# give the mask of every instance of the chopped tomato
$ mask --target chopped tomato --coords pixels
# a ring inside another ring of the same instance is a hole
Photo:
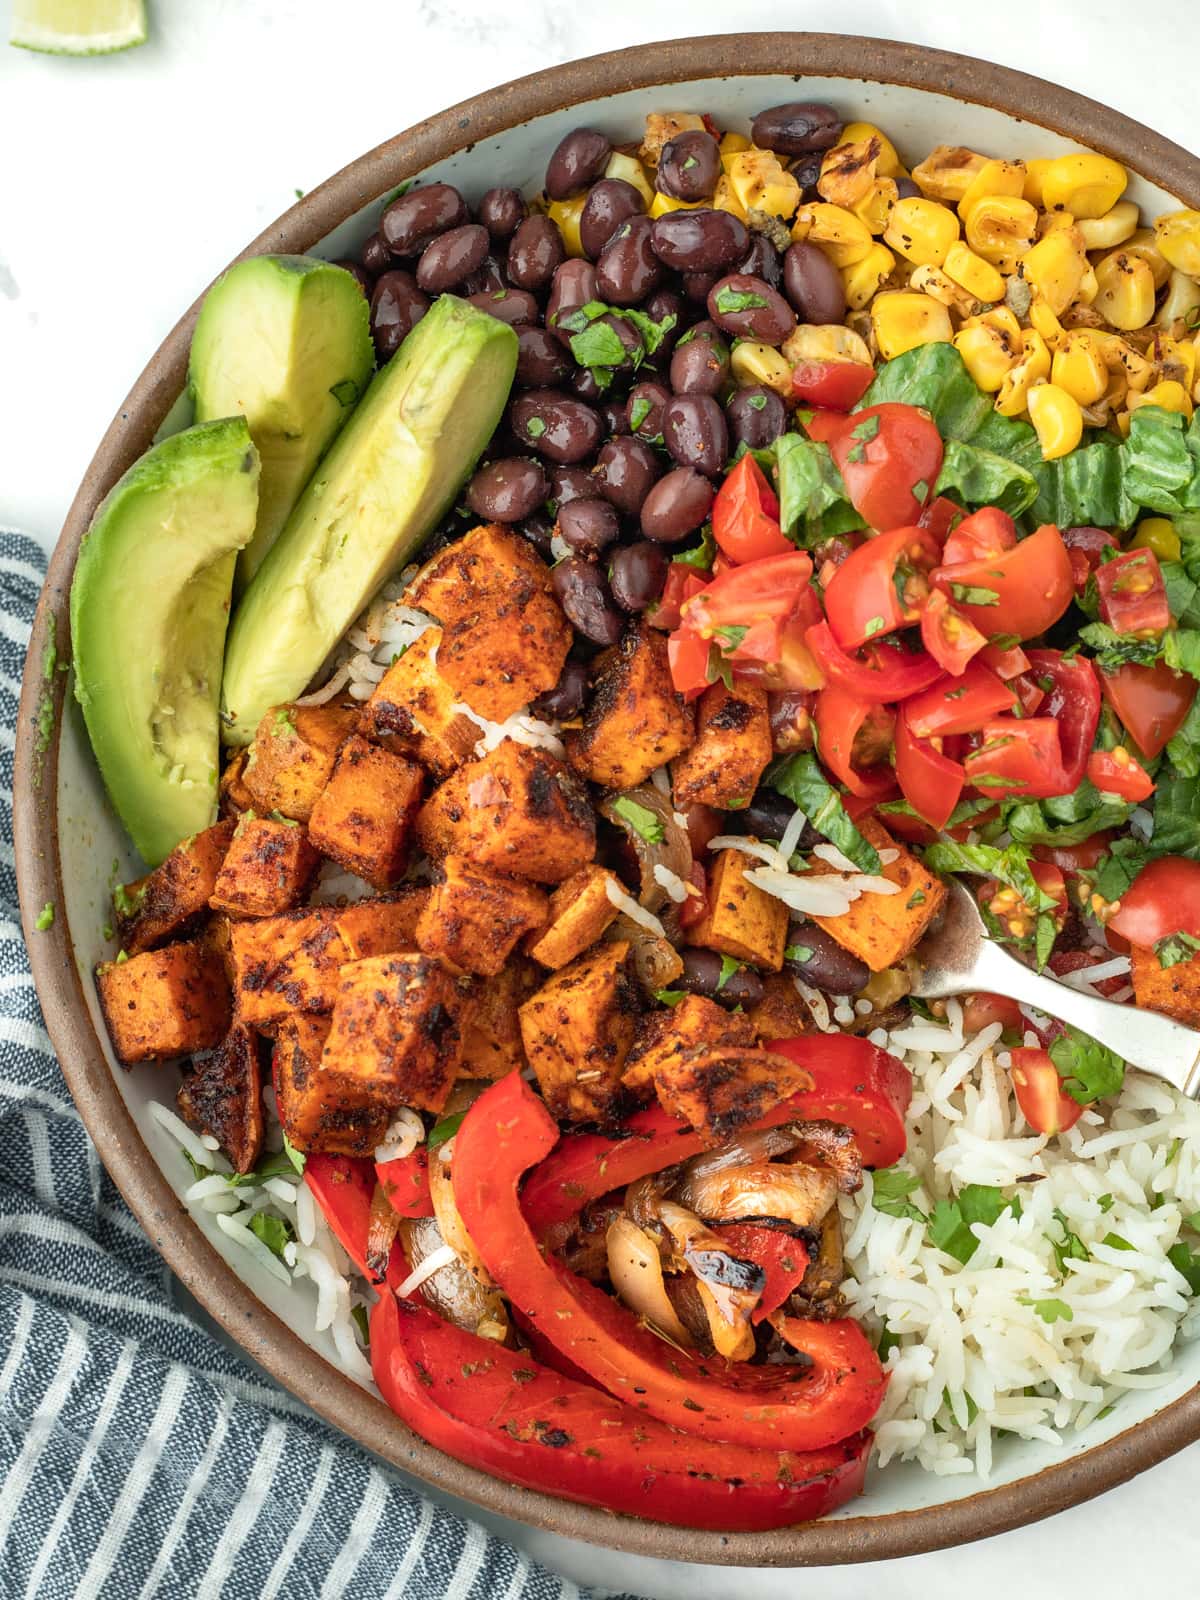
[[[794,612],[802,592],[808,589],[812,571],[811,557],[804,551],[791,551],[738,566],[721,575],[688,602],[683,612],[683,625],[707,638],[720,627],[747,627],[762,620],[787,618]]]
[[[994,641],[989,643],[980,651],[978,660],[992,670],[1001,678],[1007,681],[1028,670],[1029,662],[1027,655],[1019,644],[1002,644]]]
[[[881,645],[866,647],[867,660],[863,661],[849,655],[838,645],[827,622],[822,621],[806,631],[806,643],[826,679],[868,700],[880,702],[899,701],[931,684],[939,674],[938,662],[925,652],[911,653]]]
[[[713,536],[720,550],[736,564],[750,563],[772,556],[790,554],[795,548],[782,532],[779,523],[779,502],[753,455],[747,453],[726,478],[715,498],[712,509]]]
[[[1068,792],[1062,785],[1063,767],[1058,725],[1051,717],[1018,719],[1009,717],[987,722],[979,729],[981,743],[965,757],[966,782],[995,798],[1045,798]]]
[[[943,458],[943,444],[938,430],[928,415],[917,408],[899,403],[887,403],[867,408],[850,416],[830,443],[832,456],[844,480],[851,502],[870,527],[882,532],[916,523],[940,474]]]
[[[1101,707],[1100,685],[1093,664],[1082,655],[1068,656],[1057,650],[1038,649],[1027,652],[1034,682],[1045,691],[1046,699],[1038,708],[1040,716],[1052,718],[1058,726],[1063,768],[1060,788],[1055,793],[1072,793],[1084,779],[1088,755],[1094,743]]]
[[[927,575],[938,559],[937,543],[927,530],[908,525],[879,535],[856,548],[835,571],[826,587],[824,597],[826,613],[834,637],[843,650],[852,650],[872,639],[916,622],[928,589]]]
[[[922,640],[927,650],[946,672],[956,676],[963,673],[969,661],[988,645],[986,638],[971,622],[952,607],[942,591],[936,589],[928,597],[921,613],[920,624]]]
[[[1058,920],[1065,916],[1067,908],[1067,899],[1064,872],[1054,863],[1035,860],[1030,862],[1031,875],[1040,889],[1055,901],[1055,915]]]
[[[1039,909],[1032,905],[1013,888],[994,879],[986,879],[976,892],[980,903],[1001,926],[1007,936],[1023,943],[1031,941],[1035,932]],[[1054,903],[1049,909],[1057,929],[1061,929],[1066,916],[1067,904],[1065,880],[1061,871],[1054,865],[1042,862],[1030,862],[1031,873],[1038,887]]]
[[[1028,1124],[1038,1133],[1050,1135],[1069,1130],[1082,1114],[1083,1106],[1064,1092],[1060,1075],[1048,1053],[1041,1049],[1018,1048],[1011,1051],[1011,1077],[1018,1104]]]
[[[1051,845],[1038,845],[1034,847],[1034,855],[1039,860],[1050,862],[1059,867],[1065,874],[1075,874],[1093,869],[1108,851],[1113,835],[1112,830],[1101,830],[1076,845],[1067,846]]]
[[[947,567],[970,562],[990,559],[1014,548],[1018,542],[1015,523],[1009,515],[996,507],[985,507],[964,518],[947,538],[943,551],[942,564]]]
[[[1112,708],[1144,757],[1150,759],[1159,754],[1178,731],[1188,714],[1197,690],[1196,681],[1189,676],[1174,671],[1160,660],[1151,666],[1132,664],[1099,675],[1104,698]]]
[[[1154,781],[1139,762],[1121,745],[1110,751],[1095,751],[1088,757],[1086,770],[1088,778],[1099,790],[1116,795],[1123,800],[1134,803],[1147,799],[1156,787]]]
[[[962,508],[953,501],[943,496],[937,496],[924,508],[919,519],[919,525],[931,532],[939,544],[943,544],[948,535],[967,516]]]
[[[1163,576],[1156,556],[1151,550],[1140,548],[1125,551],[1097,569],[1095,574],[1101,619],[1117,632],[1147,635],[1161,632],[1169,626],[1171,617]]]
[[[943,564],[932,575],[932,583],[944,590],[970,620],[987,636],[1015,635],[1019,642],[1041,634],[1065,613],[1074,593],[1069,556],[1056,526],[1045,525],[1010,549],[984,559],[951,565]]]
[[[830,685],[817,696],[813,714],[817,735],[817,746],[821,761],[852,794],[873,800],[884,798],[894,790],[894,773],[884,759],[859,768],[855,751],[861,750],[860,738],[866,725],[868,736],[872,733],[870,719],[882,709],[836,685]]]
[[[678,916],[680,927],[686,929],[703,920],[708,910],[707,887],[707,877],[704,867],[697,861],[693,861],[688,873],[688,884],[699,892],[690,895],[679,905]],[[709,837],[716,837],[716,832]]]
[[[709,677],[709,661],[712,648],[710,642],[688,629],[678,628],[670,635],[667,644],[669,669],[675,690],[689,701],[698,697],[715,679]]]
[[[676,561],[670,564],[661,598],[647,613],[647,621],[653,626],[669,632],[680,626],[682,605],[707,586],[708,577],[685,563]]]
[[[1106,926],[1131,944],[1148,948],[1167,935],[1183,933],[1200,938],[1200,863],[1181,857],[1164,856],[1148,863],[1121,897],[1118,909]]]
[[[769,691],[813,692],[824,687],[826,678],[806,644],[806,633],[820,615],[820,603],[811,587],[801,595],[796,613],[780,626],[777,657],[769,662],[749,661],[740,651],[731,662],[736,681],[758,684]]]
[[[726,831],[727,821],[725,813],[705,804],[699,802],[679,808],[684,819],[693,856],[698,857],[703,854],[712,838]]]
[[[861,399],[873,381],[875,374],[873,366],[858,362],[844,361],[803,361],[792,369],[793,394],[800,402],[845,413]]]
[[[1025,1022],[1016,1001],[1008,997],[988,992],[982,991],[966,997],[963,1008],[963,1030],[971,1035],[996,1022],[1000,1022],[1005,1032],[1014,1032],[1022,1036]]]
[[[905,707],[907,719],[915,736],[919,738],[939,737],[951,734],[975,732],[998,713],[1012,710],[1016,702],[1012,689],[987,668],[970,662],[959,677],[946,676],[926,690],[907,701]]]
[[[808,420],[800,419],[809,437],[815,441],[830,444],[841,430],[846,420],[844,414],[838,411],[817,408],[808,414]]]
[[[912,732],[907,706],[902,708],[897,721],[895,740],[895,760],[896,774],[903,794],[915,811],[935,829],[944,828],[958,802],[965,778],[963,765],[947,757],[933,744],[919,738]]]
[[[1077,593],[1082,594],[1086,588],[1091,574],[1099,567],[1104,551],[1119,548],[1116,538],[1102,528],[1091,526],[1074,526],[1063,531],[1063,541],[1069,555],[1074,586]]]
[[[1020,715],[1027,717],[1032,716],[1040,708],[1046,697],[1046,693],[1034,679],[1031,673],[1026,671],[1007,681],[1016,698],[1020,709]]]

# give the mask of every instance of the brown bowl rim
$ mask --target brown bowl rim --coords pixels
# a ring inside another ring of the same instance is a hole
[[[55,795],[65,674],[53,676],[54,736],[42,751],[38,731],[44,707],[43,653],[56,636],[63,654],[69,638],[68,594],[80,540],[102,496],[146,446],[184,386],[188,345],[198,300],[165,339],[119,409],[82,480],[52,556],[32,631],[19,711],[13,821],[23,927],[48,1031],[77,1107],[115,1183],[168,1265],[234,1340],[296,1396],[357,1442],[436,1489],[531,1526],[630,1553],[663,1559],[749,1566],[807,1566],[895,1558],[968,1542],[1046,1517],[1118,1485],[1200,1438],[1200,1386],[1121,1435],[1032,1476],[952,1502],[903,1512],[845,1517],[754,1535],[698,1530],[624,1517],[517,1487],[448,1457],[411,1433],[385,1406],[327,1363],[264,1305],[212,1248],[168,1185],[123,1103],[88,1014],[65,916],[40,933],[34,923],[44,904],[63,905],[57,807],[43,804],[44,794]],[[789,60],[797,83],[814,75],[913,88],[973,102],[1038,125],[1113,157],[1189,205],[1200,206],[1200,160],[1141,124],[1086,97],[1001,65],[906,43],[853,36],[779,32],[699,37],[653,43],[563,64],[500,86],[438,113],[352,162],[276,220],[237,258],[267,252],[304,252],[365,204],[442,159],[539,116],[622,91],[707,78],[777,75]]]

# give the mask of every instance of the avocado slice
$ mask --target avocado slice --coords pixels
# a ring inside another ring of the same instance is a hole
[[[258,517],[253,537],[238,557],[235,588],[244,591],[280,532],[314,470],[365,389],[375,365],[367,301],[359,285],[345,269],[309,256],[267,255],[236,263],[207,293],[198,318],[190,350],[189,375],[197,422],[244,414],[261,461]]]
[[[222,695],[222,735],[230,744],[247,745],[267,708],[300,696],[349,626],[385,580],[405,564],[449,509],[501,416],[515,371],[518,338],[511,328],[459,298],[444,294],[412,331],[372,384],[310,483],[235,612],[227,644]]]
[[[196,425],[153,446],[122,477],[101,504],[82,543],[71,590],[70,609],[76,692],[108,794],[142,858],[156,867],[180,840],[208,826],[215,818],[219,756],[218,690],[236,554],[254,534],[260,464],[244,417]]]

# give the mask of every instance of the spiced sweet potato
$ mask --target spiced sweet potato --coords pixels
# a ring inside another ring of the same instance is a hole
[[[291,819],[306,823],[319,795],[331,775],[338,748],[357,730],[359,708],[331,703],[319,706],[283,705],[270,708],[261,720],[246,756],[240,779],[257,809],[264,813],[275,811]]]
[[[315,849],[377,888],[384,889],[403,876],[413,823],[421,801],[423,774],[417,763],[378,747],[355,734],[340,749],[330,779],[318,797],[309,819],[309,836]]]
[[[895,852],[895,858],[883,865],[880,875],[899,886],[897,894],[864,894],[851,903],[846,913],[831,917],[814,916],[813,920],[876,973],[900,963],[918,944],[943,903],[946,893],[945,885],[908,850],[896,841],[873,816],[862,816],[855,825],[876,850]],[[810,865],[814,874],[831,872],[837,869],[815,858]]]
[[[230,992],[218,954],[199,942],[174,944],[100,966],[95,973],[100,1002],[116,1056],[123,1064],[168,1059],[215,1047],[225,1035],[230,1021]]]
[[[660,631],[641,623],[630,625],[620,643],[600,658],[592,696],[584,712],[581,727],[565,735],[568,762],[584,777],[609,789],[631,788],[690,747],[694,738],[693,711],[673,689],[667,658],[666,638]]]
[[[156,869],[140,880],[117,888],[113,897],[115,923],[122,946],[131,956],[192,934],[207,917],[219,870],[234,834],[233,822],[223,821],[180,843]]]
[[[273,1056],[273,1079],[280,1121],[291,1144],[299,1150],[368,1158],[383,1140],[393,1109],[371,1091],[370,1086],[355,1084],[327,1073],[322,1066],[322,1054],[331,1025],[329,1017],[299,1014],[282,1019],[278,1027]]]
[[[746,873],[754,869],[756,862],[740,850],[729,848],[721,850],[710,867],[705,914],[687,931],[687,942],[773,972],[782,968],[789,916],[786,905],[747,880]]]
[[[458,981],[439,961],[422,954],[402,952],[345,964],[340,973],[330,1032],[322,1056],[322,1067],[335,1078],[366,1089],[390,1105],[406,1105],[433,1112],[442,1110],[458,1073],[462,1050],[461,1021],[469,980]]]
[[[696,707],[696,742],[672,763],[672,785],[675,804],[681,810],[700,803],[724,810],[741,808],[750,800],[773,754],[766,690],[740,683],[731,688],[720,682],[711,685],[701,696]]]
[[[616,918],[619,909],[608,896],[607,887],[610,883],[620,888],[612,872],[598,864],[590,863],[557,886],[549,898],[547,926],[526,941],[526,951],[541,965],[551,970],[561,969],[596,942]]]
[[[1131,949],[1131,976],[1137,1006],[1162,1013],[1193,1028],[1200,1028],[1200,958],[1192,958],[1163,968],[1154,949],[1134,945]]]
[[[628,1056],[623,1081],[626,1088],[638,1093],[652,1089],[658,1074],[669,1070],[682,1059],[725,1046],[751,1048],[755,1042],[754,1031],[747,1017],[727,1010],[711,999],[688,994],[669,1010],[657,1011],[642,1019],[635,1042]]]
[[[489,977],[499,973],[521,936],[544,926],[548,912],[548,897],[533,884],[495,872],[459,855],[446,857],[415,931],[417,947],[429,955],[438,957],[468,972]]]
[[[600,945],[555,974],[520,1007],[520,1021],[525,1053],[552,1114],[560,1120],[579,1122],[612,1119],[621,1095],[621,1078],[633,1040],[640,1007],[628,959],[631,946],[622,940]]]
[[[392,664],[372,694],[363,713],[362,731],[367,737],[395,753],[413,757],[438,780],[444,779],[472,755],[480,730],[458,707],[459,694],[438,671],[437,660],[443,635],[440,628],[430,627]]]
[[[211,907],[236,919],[269,917],[293,908],[303,898],[320,862],[308,838],[306,828],[296,822],[262,818],[249,811],[238,822],[216,879],[210,901]]]
[[[185,1121],[216,1139],[237,1173],[252,1171],[262,1150],[264,1131],[261,1041],[256,1031],[236,1021],[213,1053],[197,1058],[177,1091],[177,1106]]]

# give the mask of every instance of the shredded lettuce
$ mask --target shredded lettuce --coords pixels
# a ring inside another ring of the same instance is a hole
[[[863,528],[866,523],[850,503],[844,483],[825,444],[807,439],[796,433],[786,433],[775,442],[774,453],[782,528],[786,536],[807,548],[835,535]]]
[[[996,506],[1016,518],[1038,499],[1039,485],[1032,472],[1004,456],[958,440],[946,440],[943,466],[934,488],[935,494],[948,494],[969,507]]]
[[[878,852],[861,833],[847,814],[838,792],[830,785],[813,753],[807,751],[779,759],[767,770],[762,781],[787,797],[803,812],[814,829],[821,833],[863,872],[876,874],[882,870]]]

